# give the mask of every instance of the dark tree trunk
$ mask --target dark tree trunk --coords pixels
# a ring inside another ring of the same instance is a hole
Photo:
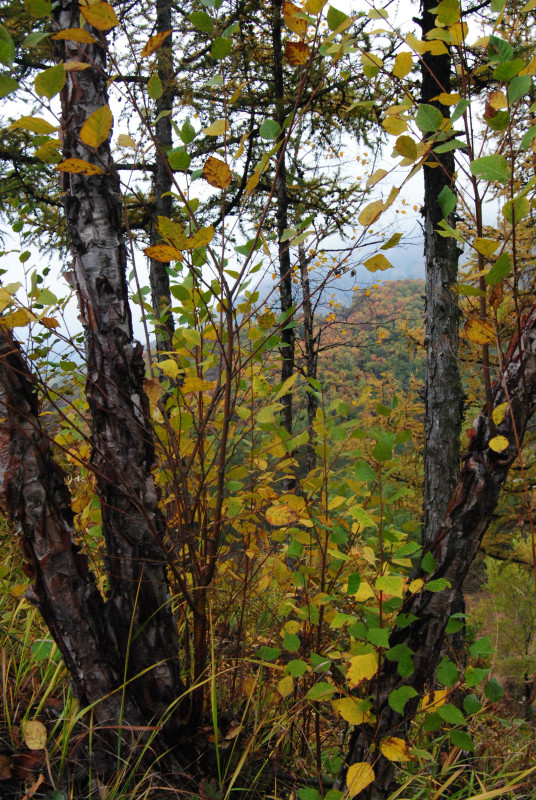
[[[398,675],[396,663],[384,659],[368,693],[377,700],[374,710],[378,720],[374,726],[365,725],[354,728],[345,764],[337,781],[337,788],[344,784],[348,765],[364,761],[372,762],[376,776],[375,783],[358,796],[375,800],[383,800],[389,795],[394,769],[392,763],[371,748],[386,736],[400,736],[406,733],[418,699],[406,703],[404,716],[396,712],[388,705],[389,693],[402,686],[411,686],[421,695],[431,684],[440,659],[445,635],[445,628],[466,575],[495,509],[501,487],[517,454],[516,438],[522,443],[527,424],[534,411],[536,399],[536,304],[521,325],[521,335],[514,338],[504,362],[504,370],[492,387],[493,406],[510,401],[511,407],[496,431],[508,439],[509,447],[501,453],[495,452],[487,446],[492,435],[486,409],[476,418],[470,444],[458,484],[443,519],[429,548],[436,560],[437,567],[431,579],[446,578],[451,587],[439,592],[424,591],[407,597],[403,607],[404,613],[416,615],[417,620],[405,629],[394,628],[389,640],[389,648],[402,643],[414,652],[414,673],[405,680]],[[415,577],[428,577],[420,569]]]
[[[307,260],[304,247],[300,243],[299,250],[300,274],[303,297],[302,301],[305,357],[305,377],[316,379],[318,358],[317,344],[314,334],[314,315],[312,303]],[[317,392],[312,386],[308,386],[306,394],[307,421],[308,427],[308,441],[306,447],[306,475],[316,467],[315,439],[314,426],[318,404],[318,397]]]
[[[174,97],[173,80],[173,43],[171,32],[157,52],[157,72],[163,88],[162,96],[157,99],[155,111],[157,121],[155,127],[155,141],[157,146],[153,184],[154,202],[154,218],[151,225],[150,244],[155,246],[160,240],[156,224],[159,216],[172,217],[172,198],[169,193],[172,186],[172,177],[167,159],[167,155],[172,146],[172,134],[171,113],[160,116],[163,112],[172,110]],[[174,320],[170,308],[171,304],[170,283],[167,269],[169,265],[150,258],[150,282],[152,303],[155,314],[162,324],[156,328],[156,345],[158,354],[171,348],[174,326]],[[172,30],[172,9],[170,0],[156,0],[156,34]]]
[[[434,541],[459,478],[460,436],[463,412],[463,394],[458,361],[458,329],[460,315],[456,290],[459,250],[455,239],[441,237],[436,230],[443,217],[437,198],[445,186],[454,190],[454,157],[452,151],[442,154],[432,154],[428,160],[437,163],[434,167],[424,165],[424,232],[426,275],[426,307],[425,340],[427,357],[425,403],[424,444],[423,528],[422,535],[424,547]],[[421,61],[422,87],[422,103],[436,105],[446,116],[448,107],[435,103],[432,99],[442,92],[449,92],[452,66],[450,54],[436,55],[425,53]],[[438,5],[434,0],[422,0],[422,38],[435,27],[436,15],[431,12]],[[448,222],[455,228],[455,222],[451,215]]]
[[[284,232],[288,225],[288,204],[287,177],[285,153],[285,133],[282,129],[279,139],[282,143],[278,156],[276,180],[276,200],[277,204],[276,217],[279,259],[279,287],[281,312],[287,315],[290,323],[290,312],[293,304],[292,277],[289,244],[282,241]],[[283,129],[285,114],[281,21],[281,0],[273,0],[272,7],[273,12],[272,29],[274,64],[275,119]],[[281,352],[282,362],[281,377],[282,383],[294,374],[295,364],[295,338],[293,328],[284,327],[281,334],[282,341]],[[292,391],[280,398],[282,403],[281,424],[291,434],[293,418]]]

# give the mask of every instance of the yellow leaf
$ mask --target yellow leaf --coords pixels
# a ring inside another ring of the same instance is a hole
[[[317,16],[320,13],[326,2],[326,0],[306,0],[304,8],[307,13]]]
[[[458,44],[462,44],[465,40],[467,36],[468,30],[468,24],[465,22],[457,22],[447,29],[454,39],[454,43]]]
[[[104,174],[104,171],[98,166],[82,159],[74,158],[70,158],[65,160],[56,166],[55,169],[63,172],[67,172],[76,174],[95,175]]]
[[[39,134],[47,134],[58,130],[57,126],[52,125],[42,118],[31,116],[24,116],[13,122],[9,127],[9,130],[23,130]]]
[[[157,366],[164,374],[173,379],[175,379],[179,372],[179,365],[175,360],[171,359],[165,359],[158,362]]]
[[[377,183],[381,180],[388,174],[387,170],[380,168],[373,173],[367,180],[366,187],[369,188]]]
[[[131,136],[124,134],[120,134],[118,137],[117,142],[119,146],[125,148],[136,149],[136,145],[135,141]]]
[[[182,249],[186,247],[187,237],[182,227],[167,217],[163,216],[158,216],[158,230],[162,237],[172,244],[175,248]]]
[[[395,737],[385,737],[380,744],[380,748],[383,755],[389,760],[395,762],[406,762],[412,760],[408,750],[407,744],[403,739]]]
[[[119,21],[112,6],[106,2],[100,2],[87,6],[80,6],[80,10],[88,23],[93,27],[100,31],[106,31],[118,25]]]
[[[375,774],[370,764],[366,762],[358,762],[349,767],[346,777],[346,784],[348,791],[349,797],[352,798],[356,796],[369,785],[375,781]]]
[[[495,425],[499,425],[503,420],[505,416],[506,411],[508,407],[508,403],[504,402],[493,409],[492,416],[493,421]]]
[[[295,509],[287,504],[281,504],[268,507],[265,512],[266,519],[268,520],[269,524],[275,527],[285,527],[294,523],[297,519],[298,515]]]
[[[492,438],[489,442],[489,447],[496,452],[502,452],[509,447],[509,442],[507,438],[501,435]]]
[[[219,136],[229,131],[229,125],[227,120],[220,118],[222,119],[215,120],[212,124],[205,128],[202,132],[209,136]]]
[[[22,728],[24,744],[31,750],[41,750],[46,748],[47,736],[47,732],[45,726],[40,722],[36,720],[24,722]]]
[[[285,55],[291,66],[301,66],[307,63],[309,56],[309,47],[305,42],[299,41],[287,41],[285,45]]]
[[[86,69],[90,68],[90,64],[86,62],[74,61],[64,62],[63,66],[65,71],[71,71],[73,72],[86,70]]]
[[[23,596],[25,592],[28,587],[27,584],[16,584],[10,587],[10,593],[13,598],[17,599]]]
[[[384,128],[389,134],[397,136],[407,131],[407,121],[398,117],[394,115],[389,115],[381,123]]]
[[[285,23],[290,30],[301,37],[305,35],[307,27],[307,23],[306,20],[295,16],[300,13],[301,9],[293,3],[286,0],[284,0],[282,8]]]
[[[419,578],[411,581],[408,587],[409,592],[415,594],[420,593],[424,585],[424,580]]]
[[[458,92],[451,93],[441,92],[435,99],[439,101],[442,104],[448,106],[457,104],[461,100],[461,96]]]
[[[364,602],[368,599],[375,596],[373,591],[370,585],[367,581],[361,581],[358,590],[352,595],[354,599],[358,602]]]
[[[488,96],[487,101],[491,107],[497,110],[506,109],[508,108],[508,103],[506,95],[501,91],[492,91]]]
[[[185,248],[189,249],[193,249],[207,245],[212,239],[214,235],[214,230],[213,226],[208,226],[199,229],[194,235],[186,240]]]
[[[495,336],[493,327],[489,321],[473,318],[466,321],[464,328],[465,334],[468,340],[479,345],[494,343],[495,341]]]
[[[256,681],[253,677],[249,676],[242,681],[241,688],[243,694],[247,697],[251,697],[256,687]]]
[[[367,701],[360,700],[352,697],[348,697],[332,701],[332,706],[335,712],[339,714],[343,719],[353,725],[359,725],[371,721],[371,714],[370,710],[362,710]]]
[[[359,223],[365,227],[369,226],[379,218],[383,210],[383,200],[377,200],[368,204],[361,212],[358,217]]]
[[[490,38],[489,36],[485,36],[480,38],[471,45],[469,46],[472,48],[478,48],[487,49],[489,46]]]
[[[245,189],[245,198],[247,198],[256,187],[258,185],[260,178],[260,173],[257,167],[249,178],[246,184]]]
[[[448,694],[448,689],[437,690],[428,694],[422,698],[421,705],[421,711],[427,710],[432,711],[445,704]]]
[[[373,256],[365,261],[364,265],[370,272],[374,272],[379,270],[383,271],[388,269],[392,267],[392,265],[386,257],[382,253],[378,253]]]
[[[402,79],[413,69],[413,62],[412,53],[408,51],[403,51],[396,56],[393,68],[393,75],[398,78]]]
[[[168,245],[156,245],[144,249],[145,255],[155,261],[163,263],[167,263],[173,260],[182,261],[183,257],[182,253],[175,247]]]
[[[491,239],[481,238],[478,237],[474,239],[473,244],[476,250],[487,258],[491,257],[498,247],[500,243],[495,240]]]
[[[229,166],[223,161],[215,157],[210,156],[205,163],[203,167],[203,173],[205,178],[210,185],[216,188],[225,189],[229,186],[232,180],[232,175]]]
[[[108,104],[105,104],[90,115],[83,124],[79,134],[81,141],[87,145],[92,147],[97,148],[107,139],[111,130],[113,122],[113,118],[111,110]]]
[[[191,394],[213,389],[216,382],[203,380],[202,378],[195,376],[191,376],[185,378],[181,387],[182,394]]]
[[[65,40],[91,44],[97,41],[87,30],[80,28],[68,28],[60,31],[52,36],[51,39],[56,40]]]
[[[289,695],[293,692],[294,684],[293,679],[291,675],[287,675],[278,682],[277,689],[279,693],[283,698]]]
[[[527,13],[532,10],[536,7],[536,0],[529,0],[529,2],[521,9],[522,13]]]
[[[370,680],[376,673],[378,666],[378,659],[376,651],[367,654],[355,656],[350,659],[347,669],[347,677],[349,685],[352,688],[360,685],[363,681]]]
[[[0,324],[8,328],[23,327],[27,325],[30,321],[35,319],[34,315],[25,309],[21,308],[5,316],[0,318]]]
[[[53,318],[47,317],[41,317],[39,320],[40,323],[44,325],[47,329],[56,329],[54,328],[60,327],[60,325],[59,321]]]
[[[155,378],[150,378],[145,381],[145,390],[149,398],[151,405],[155,406],[162,394],[162,387],[159,380]]]
[[[163,43],[172,32],[173,31],[169,30],[157,34],[153,36],[151,36],[145,45],[141,53],[142,58],[149,56],[159,49]]]

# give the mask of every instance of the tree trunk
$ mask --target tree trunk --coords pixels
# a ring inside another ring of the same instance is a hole
[[[453,610],[456,598],[490,521],[498,500],[500,489],[517,454],[516,438],[521,443],[536,400],[536,304],[521,325],[521,335],[514,338],[504,362],[504,370],[492,387],[493,407],[505,402],[512,404],[496,432],[509,440],[508,449],[498,454],[487,446],[491,435],[486,409],[475,420],[470,444],[458,484],[445,515],[428,550],[435,556],[437,567],[431,579],[446,578],[451,586],[439,592],[424,591],[407,597],[403,607],[404,613],[415,615],[418,619],[405,629],[394,628],[389,640],[389,648],[401,644],[408,646],[414,653],[414,673],[405,680],[398,675],[396,662],[383,660],[367,694],[377,699],[374,709],[377,719],[374,726],[365,725],[354,728],[346,760],[335,787],[343,787],[349,764],[365,761],[372,762],[377,780],[358,797],[382,800],[390,793],[394,770],[394,765],[376,750],[372,754],[372,745],[377,744],[386,736],[400,736],[406,733],[419,698],[415,698],[406,704],[404,716],[396,712],[387,704],[390,693],[401,686],[411,686],[421,695],[431,683],[440,659],[446,624]],[[415,577],[427,578],[420,568]]]
[[[279,260],[279,286],[281,313],[288,315],[287,321],[290,322],[290,313],[293,303],[291,262],[288,242],[282,242],[284,232],[288,225],[288,205],[287,176],[284,144],[285,134],[283,128],[285,117],[283,66],[281,30],[281,10],[282,0],[273,0],[272,8],[273,12],[272,29],[274,63],[275,117],[282,129],[278,141],[283,142],[278,154],[276,181],[276,199],[277,205],[276,218]],[[294,374],[295,364],[295,338],[293,328],[284,327],[281,334],[282,341],[281,348],[282,365],[281,370],[282,383]],[[290,435],[292,429],[293,415],[292,392],[288,392],[281,399],[282,404],[281,423]]]
[[[154,202],[154,218],[151,224],[150,242],[151,246],[158,244],[160,240],[156,224],[159,216],[172,217],[172,198],[169,193],[172,186],[172,177],[167,159],[167,155],[172,146],[172,134],[171,113],[160,116],[165,111],[172,111],[174,97],[173,82],[173,63],[172,36],[171,32],[156,53],[157,63],[157,73],[163,88],[162,96],[156,100],[155,142],[157,146],[153,184]],[[161,323],[156,329],[156,346],[158,355],[171,348],[174,326],[174,320],[170,308],[171,304],[170,283],[167,269],[169,264],[150,259],[150,281],[152,304],[155,316]],[[172,11],[170,0],[156,0],[156,34],[172,31]]]
[[[314,334],[314,315],[312,303],[307,260],[304,247],[300,243],[299,252],[300,275],[303,297],[302,301],[304,336],[305,362],[305,374],[307,378],[316,379],[318,358],[317,344]],[[318,395],[313,386],[307,386],[306,391],[306,397],[308,441],[306,447],[306,475],[316,467],[315,439],[314,426],[318,404]]]

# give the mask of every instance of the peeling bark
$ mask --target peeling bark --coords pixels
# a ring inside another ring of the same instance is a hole
[[[504,362],[504,370],[492,387],[493,407],[510,400],[511,405],[496,432],[508,439],[510,446],[502,453],[495,453],[488,445],[491,435],[486,409],[475,419],[474,430],[459,481],[446,513],[428,549],[435,556],[437,567],[430,579],[447,578],[451,588],[435,593],[426,590],[407,597],[403,607],[404,613],[416,615],[417,620],[405,629],[394,628],[389,640],[389,647],[405,643],[414,653],[414,674],[405,680],[398,675],[396,663],[384,659],[376,676],[369,688],[369,694],[376,699],[374,710],[377,720],[374,726],[365,725],[354,728],[346,760],[336,783],[336,788],[344,786],[348,765],[367,760],[374,765],[376,781],[358,796],[370,800],[384,800],[392,788],[394,765],[382,756],[370,751],[384,736],[400,736],[407,732],[418,698],[406,704],[404,716],[399,714],[388,706],[388,697],[391,691],[404,685],[411,686],[421,695],[431,683],[440,659],[446,626],[457,596],[496,507],[501,487],[517,454],[516,436],[521,446],[527,424],[536,408],[536,304],[521,325],[521,335],[514,338]],[[414,576],[426,579],[427,575],[419,568]]]

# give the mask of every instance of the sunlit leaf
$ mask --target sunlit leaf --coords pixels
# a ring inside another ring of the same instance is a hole
[[[383,200],[377,200],[368,204],[360,213],[358,219],[360,224],[366,227],[372,224],[380,217],[383,210]]]
[[[82,126],[79,135],[82,142],[91,147],[98,148],[101,144],[107,140],[113,125],[113,118],[111,110],[108,103],[90,114]]]
[[[203,128],[203,133],[209,136],[219,136],[229,131],[229,124],[227,120],[222,118],[215,121],[204,129]]]
[[[371,272],[374,272],[379,270],[382,271],[392,268],[392,265],[386,257],[382,253],[378,253],[371,257],[364,262],[364,266]]]
[[[92,5],[84,6],[80,6],[80,11],[88,23],[93,27],[100,31],[106,31],[118,25],[119,21],[112,6],[106,2],[99,2]]]
[[[496,452],[502,452],[507,449],[509,445],[509,440],[504,436],[500,435],[492,438],[489,442],[489,447]]]
[[[471,318],[465,322],[464,329],[466,337],[472,342],[479,345],[495,343],[495,334],[492,324],[486,320],[482,320],[477,318]]]

